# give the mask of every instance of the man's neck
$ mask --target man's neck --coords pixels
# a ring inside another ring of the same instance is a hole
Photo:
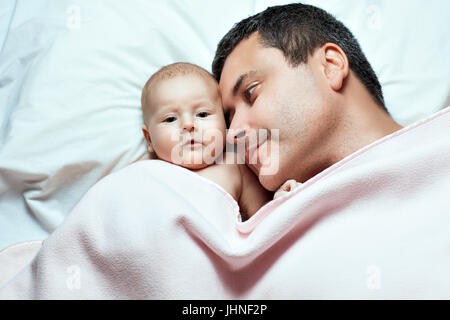
[[[333,164],[364,147],[402,128],[399,124],[394,121],[384,110],[373,102],[357,105],[348,105],[343,115],[341,124],[334,140],[335,147],[329,162]]]

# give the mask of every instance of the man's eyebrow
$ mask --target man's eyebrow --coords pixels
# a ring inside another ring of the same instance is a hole
[[[245,79],[254,74],[257,73],[255,70],[251,70],[253,71],[250,71],[241,75],[236,82],[233,88],[232,92],[233,96],[236,96],[241,86]]]

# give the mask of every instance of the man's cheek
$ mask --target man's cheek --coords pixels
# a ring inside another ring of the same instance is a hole
[[[279,144],[279,140],[280,130],[276,129],[270,130],[270,135],[267,141],[261,145],[258,152],[261,158],[260,170],[259,175],[263,176],[264,175],[278,175],[280,168],[280,160],[281,154]]]

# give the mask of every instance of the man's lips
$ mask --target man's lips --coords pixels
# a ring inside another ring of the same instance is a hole
[[[250,160],[253,160],[253,155],[254,157],[255,152],[257,152],[258,148],[258,144],[255,144],[247,149],[246,154],[246,161],[249,165],[250,164]],[[251,164],[256,164],[256,162],[252,161]]]
[[[259,143],[259,144],[257,143],[249,147],[246,152],[246,162],[249,164],[257,164],[257,162],[258,162],[256,157],[258,154],[259,148],[268,140],[266,139]]]

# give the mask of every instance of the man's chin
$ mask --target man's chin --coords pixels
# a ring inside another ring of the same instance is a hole
[[[250,164],[246,163],[246,166],[257,176],[259,176],[259,167],[256,167],[258,166],[254,164]]]
[[[285,182],[283,181],[280,182],[280,178],[275,175],[264,175],[258,174],[258,178],[261,185],[267,190],[272,192],[278,190],[278,188]]]

